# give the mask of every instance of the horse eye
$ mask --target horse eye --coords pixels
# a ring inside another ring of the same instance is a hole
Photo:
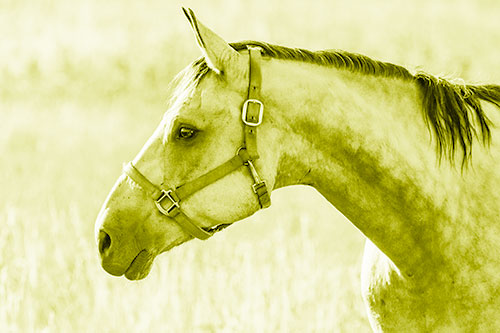
[[[178,138],[186,140],[186,139],[190,139],[194,137],[196,133],[196,132],[194,129],[186,127],[180,127],[178,131]]]

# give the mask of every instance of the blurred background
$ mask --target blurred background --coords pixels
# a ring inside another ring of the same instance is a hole
[[[462,78],[469,82],[499,83],[500,2],[493,0],[339,1],[258,0],[241,2],[226,0],[203,1],[45,0],[32,1],[0,0],[0,332],[369,332],[360,292],[360,271],[364,236],[311,188],[299,187],[273,192],[273,206],[203,242],[195,240],[158,257],[148,278],[135,283],[108,275],[100,267],[94,239],[94,221],[104,199],[121,171],[122,162],[132,159],[152,133],[165,111],[167,86],[174,75],[200,55],[181,6],[192,7],[199,19],[229,41],[252,39],[311,49],[343,49],[439,75]]]

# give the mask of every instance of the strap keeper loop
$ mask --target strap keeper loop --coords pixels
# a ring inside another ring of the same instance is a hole
[[[267,188],[267,186],[267,185],[265,181],[261,181],[261,182],[253,184],[252,187],[254,193],[258,195],[260,189],[265,188]],[[267,189],[266,189],[266,193],[267,191]]]

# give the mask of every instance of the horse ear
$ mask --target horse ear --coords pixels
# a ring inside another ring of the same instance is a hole
[[[215,33],[204,25],[195,17],[194,12],[190,9],[183,8],[182,9],[189,22],[197,40],[198,45],[202,52],[206,62],[210,69],[219,74],[223,74],[228,68],[231,63],[241,55],[231,47],[228,43]]]

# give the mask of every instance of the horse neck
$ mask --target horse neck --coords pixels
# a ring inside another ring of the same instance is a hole
[[[432,234],[423,224],[435,221],[446,214],[439,209],[446,191],[441,183],[451,168],[438,168],[435,150],[420,110],[419,93],[415,84],[409,80],[359,74],[344,70],[296,62],[274,61],[269,64],[264,79],[271,88],[265,97],[277,111],[272,122],[278,123],[282,130],[281,159],[275,187],[297,184],[308,184],[314,187],[368,237],[401,269],[406,267],[410,270],[432,251],[426,247],[426,238]]]

